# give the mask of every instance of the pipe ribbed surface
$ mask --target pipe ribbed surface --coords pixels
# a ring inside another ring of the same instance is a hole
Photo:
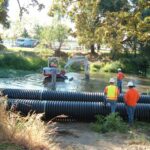
[[[8,99],[8,102],[9,106],[10,106],[15,103],[17,104],[17,110],[22,112],[23,114],[27,114],[30,110],[34,111],[38,113],[42,113],[45,112],[46,119],[47,118],[52,118],[58,115],[62,115],[63,114],[68,116],[74,119],[81,120],[85,120],[89,121],[90,120],[94,120],[95,115],[104,115],[104,116],[110,113],[110,106],[104,106],[104,104],[100,102],[83,102],[75,101],[77,102],[71,101],[38,101],[32,100],[14,99]],[[142,121],[150,121],[150,104],[138,104],[136,108],[135,115],[135,119]],[[124,118],[125,119],[127,119],[127,115],[126,110],[124,103],[118,103],[117,106],[117,110],[115,111],[119,112],[120,116]]]
[[[61,99],[61,100],[68,101],[88,101],[103,102],[104,100],[104,94],[102,93],[98,93],[82,92],[71,92],[53,91],[49,91],[43,90],[45,91],[39,90],[32,90],[16,89],[5,89],[1,92],[3,92],[3,94],[8,96],[8,98],[17,99],[21,99],[44,100],[53,100],[53,101]]]
[[[61,99],[63,101],[77,101],[94,102],[104,102],[105,98],[104,93],[98,93],[82,92],[71,92],[53,91],[49,91],[43,90],[45,91],[39,90],[33,90],[15,89],[4,89],[3,92],[4,95],[8,95],[8,98],[17,99],[24,99],[41,100],[47,100],[56,101]],[[140,99],[138,103],[149,103],[150,105],[150,95],[141,95]],[[118,102],[123,102],[123,94],[119,94],[121,95],[118,98]]]

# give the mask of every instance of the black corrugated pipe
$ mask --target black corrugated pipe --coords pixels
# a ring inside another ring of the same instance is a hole
[[[24,99],[47,100],[56,101],[61,99],[63,101],[85,101],[90,102],[88,101],[95,102],[104,102],[105,97],[103,93],[80,92],[76,92],[54,91],[49,91],[43,90],[45,91],[39,90],[35,90],[17,89],[5,89],[2,91],[4,95],[8,95],[8,98],[16,99]],[[149,103],[150,105],[150,95],[141,95],[140,99],[138,103]],[[123,102],[123,94],[119,94],[121,95],[118,98],[118,102]]]
[[[45,112],[45,117],[49,119],[62,114],[66,115],[74,119],[78,120],[82,120],[87,121],[94,120],[95,115],[104,115],[104,116],[110,113],[110,106],[104,106],[104,104],[100,102],[83,102],[75,101],[77,102],[71,101],[73,102],[67,101],[38,101],[32,100],[14,99],[8,99],[8,103],[10,107],[12,104],[16,104],[17,108],[17,110],[22,112],[23,114],[27,114],[30,110],[34,111],[38,113],[42,113]],[[138,104],[136,108],[135,115],[135,119],[142,121],[150,121],[150,104]],[[121,116],[125,119],[127,119],[126,109],[124,103],[118,103],[117,106],[117,112],[119,112],[120,116]]]
[[[141,95],[139,100],[138,103],[141,103],[150,104],[150,95]],[[118,98],[118,102],[124,102],[123,98],[124,94],[120,94],[120,96]]]
[[[5,89],[1,92],[3,92],[3,94],[8,96],[8,98],[26,99],[45,100],[58,100],[60,99],[66,101],[92,101],[103,102],[104,100],[104,95],[103,93],[99,93],[83,92],[72,92],[56,91],[49,91],[43,90],[45,91],[39,90],[32,90],[16,89]]]

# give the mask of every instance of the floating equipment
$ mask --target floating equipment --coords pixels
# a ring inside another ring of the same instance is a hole
[[[26,115],[30,112],[43,113],[45,113],[45,117],[48,119],[50,119],[63,114],[67,116],[76,120],[90,121],[94,120],[96,115],[104,115],[104,116],[108,115],[111,111],[110,106],[108,105],[105,106],[104,103],[100,102],[95,102],[69,101],[61,101],[63,100],[54,101],[42,100],[44,101],[36,100],[38,101],[33,100],[21,99],[8,99],[8,103],[9,109],[12,105],[16,105],[16,110],[21,112],[22,114]],[[150,104],[138,104],[135,111],[135,119],[141,121],[150,121]],[[127,115],[125,105],[124,103],[117,103],[117,107],[116,111],[119,113],[122,118],[127,119]]]
[[[5,89],[1,92],[3,92],[3,94],[8,96],[8,98],[15,99],[25,99],[40,100],[55,101],[59,100],[64,101],[74,101],[91,102],[103,102],[105,101],[105,97],[104,93],[84,92],[74,92],[56,91],[39,90],[35,90],[17,89]],[[145,103],[150,104],[150,95],[141,95],[139,100],[138,103]],[[123,95],[125,94],[120,94],[120,96],[118,98],[118,102],[122,103],[124,101],[123,99]]]
[[[90,121],[94,120],[96,115],[104,115],[104,116],[108,115],[111,111],[110,107],[109,105],[105,103],[105,97],[104,93],[100,93],[80,92],[67,92],[39,90],[14,89],[3,89],[3,94],[8,96],[8,108],[14,107],[15,105],[16,110],[21,112],[21,114],[26,115],[30,112],[43,113],[45,114],[45,118],[50,119],[63,114],[67,116],[72,120],[79,120]],[[150,121],[150,95],[141,95],[140,99],[137,105],[135,112],[135,119],[141,121]],[[117,108],[116,110],[120,115],[123,119],[127,119],[127,114],[125,105],[123,102],[123,98],[124,94],[120,94],[118,98]]]

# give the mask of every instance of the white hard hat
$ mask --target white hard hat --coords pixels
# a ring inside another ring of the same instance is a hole
[[[116,82],[115,81],[115,79],[114,78],[110,78],[109,82],[112,83]]]
[[[118,68],[118,71],[121,71],[121,68]]]
[[[129,81],[127,85],[128,87],[132,87],[135,86],[133,82],[131,81]]]

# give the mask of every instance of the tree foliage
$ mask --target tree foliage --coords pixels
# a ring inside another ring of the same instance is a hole
[[[26,29],[25,27],[21,36],[22,37],[26,38],[30,37],[28,31]]]
[[[147,2],[143,1],[139,1],[136,6],[136,7],[133,12],[128,12],[127,14],[127,18],[122,18],[124,21],[126,23],[122,25],[125,27],[126,33],[126,40],[123,42],[125,43],[129,46],[130,46],[133,51],[134,51],[135,55],[137,50],[140,50],[142,44],[143,45],[147,45],[149,43],[150,39],[150,33],[149,35],[150,27],[150,12],[148,15],[148,13],[150,9],[150,4],[147,0]]]
[[[104,13],[108,11],[111,12],[117,12],[123,10],[128,10],[129,9],[129,5],[127,1],[128,0],[107,0],[107,3],[106,0],[101,0],[100,2],[99,9],[102,10],[100,11]]]
[[[60,53],[61,47],[65,40],[65,38],[66,40],[69,34],[69,30],[70,31],[68,27],[60,23],[56,23],[50,26],[43,27],[37,26],[35,30],[36,30],[37,36],[36,38],[40,39],[41,44],[46,47],[49,48],[50,48],[54,49],[56,53]]]
[[[111,54],[112,52],[112,58],[118,58],[116,54],[123,52],[123,49],[128,54],[128,50],[132,50],[134,52],[134,56],[138,55],[137,54],[137,51],[140,50],[141,45],[147,45],[148,42],[149,44],[150,37],[149,33],[150,29],[149,18],[149,2],[147,1],[148,2],[138,1],[140,2],[136,3],[136,8],[133,4],[133,7],[128,10],[128,9],[121,10],[116,12],[111,12],[109,11],[105,12],[105,17],[101,25],[97,30],[97,34],[103,33],[103,36],[105,43],[109,45],[112,49]]]
[[[24,13],[30,14],[29,13],[29,8],[32,7],[37,7],[37,8],[39,11],[43,9],[45,6],[37,0],[31,0],[30,3],[29,3],[26,5],[21,5],[21,1],[19,0],[17,0],[18,5],[19,7],[19,11],[20,9],[19,14],[20,20],[21,20]]]
[[[90,1],[84,0],[81,1],[77,0],[78,1],[70,0],[58,0],[60,1],[55,1],[52,8],[51,7],[49,15],[54,15],[56,11],[58,11],[62,13],[63,16],[65,14],[70,17],[73,22],[75,23],[76,29],[76,34],[79,41],[79,42],[87,47],[91,48],[91,52],[94,53],[94,46],[95,44],[99,45],[102,43],[103,39],[100,35],[103,34],[103,33],[101,26],[102,21],[105,17],[106,12],[109,11],[115,11],[115,12],[123,9],[127,9],[128,5],[127,1],[125,0],[120,0],[122,1],[116,0],[110,0],[106,2],[107,1],[101,0],[94,0]],[[102,32],[101,34],[97,35],[100,32]]]
[[[7,14],[8,8],[7,10],[8,4],[8,0],[0,0],[0,24],[1,24],[6,27],[9,27],[9,23],[7,19]]]

